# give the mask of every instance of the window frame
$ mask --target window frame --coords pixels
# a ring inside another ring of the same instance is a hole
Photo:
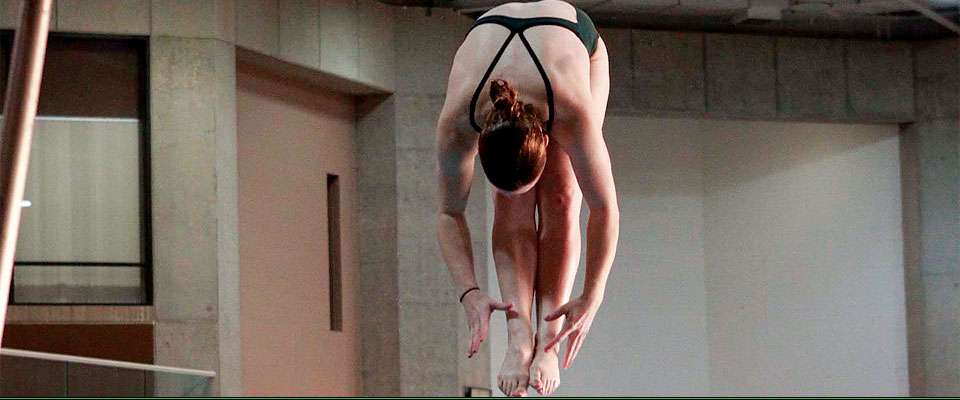
[[[154,305],[153,270],[152,210],[150,104],[150,36],[89,34],[50,32],[48,41],[65,39],[125,41],[133,45],[137,54],[137,105],[139,166],[140,261],[136,263],[123,262],[59,261],[14,261],[14,268],[36,266],[65,266],[81,268],[87,266],[111,266],[124,268],[139,267],[143,294],[143,302],[112,302],[108,303],[92,302],[17,302],[15,294],[15,279],[11,279],[11,284],[8,304],[12,306],[140,306],[150,306]],[[11,57],[14,30],[0,30],[1,56],[8,65]],[[0,87],[5,94],[7,81],[5,79]],[[77,116],[81,118],[104,118],[100,116]],[[48,116],[39,114],[38,117]]]

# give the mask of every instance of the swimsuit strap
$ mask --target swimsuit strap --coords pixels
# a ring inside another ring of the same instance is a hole
[[[527,29],[534,26],[549,25],[564,27],[581,37],[580,33],[573,22],[559,18],[550,18],[546,17],[521,19],[497,15],[481,18],[475,22],[471,30],[480,24],[494,23],[508,28],[511,32],[506,39],[484,75],[471,99],[470,106],[470,123],[477,132],[483,131],[476,121],[475,114],[475,108],[487,80],[512,39],[515,35],[519,36],[522,42],[529,53],[545,85],[545,92],[548,108],[548,116],[544,133],[549,132],[553,124],[554,106],[552,86],[544,68],[529,42],[523,33]]]
[[[495,57],[488,68],[476,90],[471,100],[470,107],[470,123],[477,132],[481,132],[482,128],[477,123],[475,117],[475,107],[484,87],[484,85],[487,80],[512,39],[516,32],[512,31],[506,39]]]
[[[543,80],[545,85],[545,92],[548,109],[548,116],[544,133],[549,132],[552,126],[554,113],[554,102],[552,86],[544,68],[529,42],[523,33],[519,33],[511,32],[485,73],[471,99],[470,108],[470,122],[472,126],[479,133],[482,129],[476,121],[475,114],[475,110],[476,106],[485,84],[509,43],[514,35],[518,35],[531,56],[531,58]]]
[[[546,99],[548,106],[548,117],[544,133],[550,132],[552,126],[554,113],[554,101],[553,97],[552,86],[546,73],[543,67],[524,34],[522,32],[518,35],[527,49],[544,82]]]

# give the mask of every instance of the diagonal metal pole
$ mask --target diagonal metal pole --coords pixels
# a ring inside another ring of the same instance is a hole
[[[3,116],[2,132],[0,132],[0,278],[0,340],[1,344],[13,274],[13,264],[21,213],[21,202],[23,198],[34,122],[39,94],[47,40],[52,0],[22,0],[20,24],[16,31]]]
[[[903,4],[920,13],[956,33],[960,34],[960,26],[959,26],[931,9],[913,0],[898,0]]]

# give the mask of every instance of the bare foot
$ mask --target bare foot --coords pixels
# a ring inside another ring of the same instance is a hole
[[[498,385],[500,389],[505,395],[513,397],[525,397],[527,394],[527,388],[529,381],[529,368],[533,352],[530,344],[523,346],[509,346],[498,376]]]
[[[530,386],[537,390],[542,395],[549,395],[557,388],[560,382],[560,377],[558,353],[558,346],[553,348],[548,352],[543,352],[543,346],[538,339],[535,355],[530,366]]]

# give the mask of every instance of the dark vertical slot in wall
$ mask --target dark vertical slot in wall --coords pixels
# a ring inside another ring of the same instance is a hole
[[[5,30],[0,33],[0,98],[3,98],[4,100],[0,101],[0,107],[5,102],[5,97],[7,82],[9,71],[9,64],[12,51],[12,44],[13,36],[12,31]],[[0,112],[2,112],[2,108],[0,108]]]
[[[329,278],[330,308],[330,327],[332,331],[342,331],[342,285],[341,262],[340,219],[340,195],[339,180],[337,175],[327,174],[328,231]]]

